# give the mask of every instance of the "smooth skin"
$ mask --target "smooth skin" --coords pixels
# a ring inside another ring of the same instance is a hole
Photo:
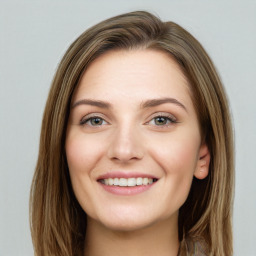
[[[82,77],[72,99],[71,110],[66,137],[66,153],[73,190],[81,206],[87,214],[87,229],[85,241],[85,255],[96,256],[120,255],[127,256],[145,255],[172,256],[177,255],[179,246],[178,235],[178,211],[187,198],[192,182],[193,176],[203,180],[208,174],[210,156],[207,146],[201,139],[199,124],[192,100],[188,82],[176,62],[166,53],[160,51],[148,50],[130,50],[110,51],[101,56],[92,63],[85,72]],[[112,172],[131,173],[139,173],[153,176],[158,179],[147,191],[133,195],[116,195],[105,190],[99,181],[99,177]]]

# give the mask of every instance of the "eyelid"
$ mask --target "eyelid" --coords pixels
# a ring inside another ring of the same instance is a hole
[[[178,122],[177,118],[173,115],[169,113],[165,112],[157,112],[155,113],[148,118],[149,122],[148,120],[145,124],[153,126],[154,126],[160,129],[168,127],[173,125],[177,123],[178,123]],[[154,120],[152,119],[158,118],[156,117],[161,117],[168,118],[170,121],[170,123],[161,125],[153,125],[153,124],[151,125],[150,122]]]
[[[100,118],[104,120],[107,124],[109,123],[103,115],[104,114],[98,113],[92,112],[94,113],[90,113],[82,117],[79,123],[82,125],[84,125],[89,119],[94,118]]]
[[[157,113],[153,113],[148,119],[150,120],[148,122],[157,117],[164,117],[169,118],[174,121],[177,122],[177,118],[172,114],[165,112],[155,112]]]

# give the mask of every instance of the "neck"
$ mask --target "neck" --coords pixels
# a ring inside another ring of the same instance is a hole
[[[88,218],[87,223],[87,229],[85,243],[85,256],[89,255],[92,256],[130,256],[139,256],[144,255],[151,256],[155,255],[162,256],[177,256],[179,248],[178,229],[177,221],[173,222],[172,220],[164,220],[139,230],[131,231],[115,231],[109,229],[92,219]]]

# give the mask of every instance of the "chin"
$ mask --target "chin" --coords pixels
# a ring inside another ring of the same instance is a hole
[[[122,220],[114,220],[112,221],[110,220],[102,222],[102,223],[107,229],[120,232],[129,232],[141,230],[153,225],[154,222],[153,221],[141,220],[137,220],[130,218],[124,221]]]
[[[168,213],[163,215],[151,209],[140,209],[126,206],[125,208],[113,209],[113,208],[104,214],[102,210],[101,214],[95,220],[106,228],[110,230],[124,232],[128,232],[142,230],[146,228],[150,227],[157,223],[159,223],[166,220],[171,219],[172,214]],[[176,214],[174,214],[175,219],[177,218]]]
[[[130,206],[129,208],[127,205],[124,207],[120,206],[116,207],[118,206],[103,209],[101,207],[101,211],[97,213],[91,215],[91,219],[92,219],[108,229],[118,231],[134,231],[149,226],[154,222],[156,218],[155,214],[151,210],[151,214],[140,208]]]

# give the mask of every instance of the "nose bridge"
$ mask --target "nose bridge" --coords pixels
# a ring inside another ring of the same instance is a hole
[[[143,151],[140,134],[138,126],[135,125],[130,122],[126,121],[118,126],[117,127],[113,133],[113,135],[111,143],[109,150],[109,158],[114,159],[125,162],[134,159],[141,159],[143,156]]]

